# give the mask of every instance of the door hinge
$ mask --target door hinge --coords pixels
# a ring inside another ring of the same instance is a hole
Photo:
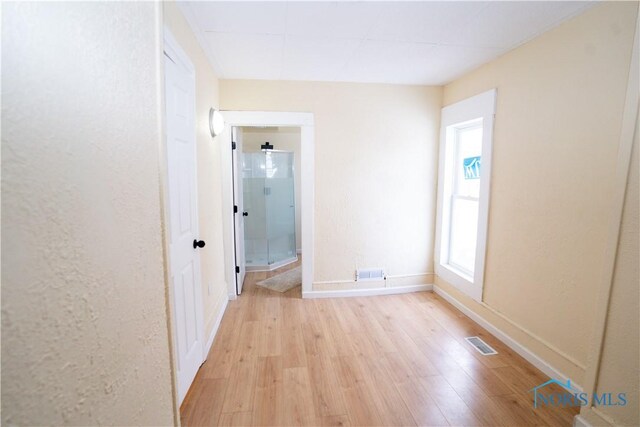
[[[238,206],[236,205],[234,205],[233,210],[234,215],[236,213],[238,213]]]
[[[237,147],[237,145],[235,141],[232,141],[232,150],[235,150]]]
[[[236,273],[240,273],[240,268],[241,267],[237,266],[234,268],[236,269]]]

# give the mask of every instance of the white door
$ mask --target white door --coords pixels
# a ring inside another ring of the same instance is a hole
[[[241,293],[245,276],[245,259],[244,236],[244,219],[249,213],[244,210],[243,195],[243,181],[242,128],[238,127],[232,127],[232,143],[234,148],[232,151],[233,172],[234,204],[238,209],[234,208],[235,249],[236,271],[236,288],[238,296]]]
[[[169,248],[170,276],[173,300],[173,322],[177,368],[179,401],[182,402],[203,360],[203,310],[199,250],[202,243],[198,238],[195,119],[195,81],[193,67],[184,54],[165,37],[165,88],[168,184],[169,226]]]

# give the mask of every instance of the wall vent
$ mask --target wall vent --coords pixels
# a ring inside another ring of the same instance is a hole
[[[486,343],[480,338],[476,336],[472,337],[466,337],[465,339],[479,352],[484,355],[491,355],[498,354],[498,352]]]
[[[356,269],[356,281],[379,280],[384,280],[385,278],[384,269],[377,268],[375,269]]]

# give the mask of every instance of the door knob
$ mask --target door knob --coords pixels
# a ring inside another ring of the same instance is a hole
[[[245,213],[244,211],[242,215],[245,217],[249,216],[248,215],[248,212],[245,211]]]
[[[193,248],[196,249],[197,247],[202,248],[205,246],[205,242],[202,240],[199,241],[194,239],[193,244]]]

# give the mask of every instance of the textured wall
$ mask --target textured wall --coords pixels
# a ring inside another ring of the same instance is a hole
[[[159,157],[160,137],[158,76],[160,23],[159,5],[151,3],[3,3],[2,10],[2,424],[31,425],[51,424],[96,425],[170,425],[174,421],[165,296],[159,190]]]
[[[220,97],[222,109],[229,110],[286,111],[313,112],[315,120],[315,261],[314,282],[353,280],[357,267],[384,267],[390,275],[417,274],[433,271],[433,251],[439,122],[442,89],[434,87],[369,84],[230,80],[220,80]]]
[[[511,334],[544,359],[580,383],[584,374],[603,264],[618,146],[637,10],[637,2],[610,2],[594,8],[446,86],[444,92],[444,104],[448,105],[491,88],[497,87],[497,106],[494,135],[492,181],[485,278],[484,302],[537,337],[528,336],[469,299],[461,298],[465,304]],[[455,293],[455,289],[445,285],[446,290]]]
[[[294,153],[294,170],[295,204],[295,222],[296,244],[297,250],[301,250],[301,190],[300,186],[301,178],[301,137],[300,128],[292,128],[281,127],[277,128],[244,128],[243,151],[248,152],[255,152],[261,150],[260,146],[268,141],[274,145],[276,150],[290,151]]]
[[[222,309],[224,301],[228,299],[227,284],[225,276],[222,229],[221,182],[221,165],[220,138],[212,138],[209,129],[209,108],[218,108],[218,80],[195,37],[175,2],[162,2],[164,24],[176,39],[195,67],[196,85],[196,118],[197,164],[198,206],[200,240],[206,241],[206,247],[200,250],[203,303],[203,313],[205,325],[205,344],[209,338],[214,324]]]

